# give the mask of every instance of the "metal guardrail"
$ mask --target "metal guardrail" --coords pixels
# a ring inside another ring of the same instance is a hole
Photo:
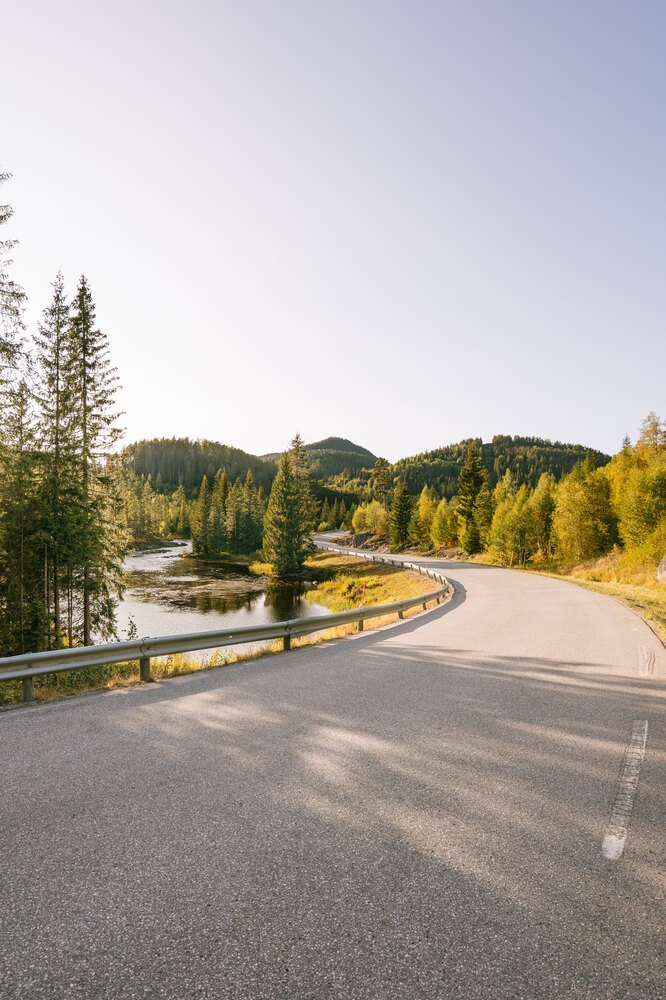
[[[401,618],[407,610],[435,601],[439,604],[449,585],[443,575],[414,564],[402,563],[369,553],[357,554],[339,547],[317,543],[318,547],[378,563],[402,566],[437,581],[441,586],[432,592],[389,604],[364,606],[350,611],[279,622],[273,624],[159,637],[151,637],[115,643],[23,654],[0,659],[0,681],[22,680],[24,703],[34,699],[33,678],[41,675],[135,660],[139,660],[141,681],[151,681],[150,662],[151,658],[224,646],[281,639],[285,650],[290,649],[292,638],[350,623],[358,623],[358,629],[362,632],[364,620],[394,614]]]

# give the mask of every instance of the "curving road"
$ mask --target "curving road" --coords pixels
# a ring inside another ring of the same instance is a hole
[[[0,994],[4,1000],[40,998],[406,998],[662,998],[666,992],[665,916],[666,650],[638,617],[608,598],[550,579],[475,565],[439,563],[456,587],[452,602],[397,626],[237,666],[143,687],[0,713],[0,836],[2,840]]]

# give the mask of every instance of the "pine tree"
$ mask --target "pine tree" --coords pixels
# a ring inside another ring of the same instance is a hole
[[[41,554],[43,550],[37,482],[37,446],[28,369],[24,364],[5,412],[5,460],[3,464],[3,487],[0,493],[0,649],[4,656],[45,648],[47,591],[41,596],[42,565]]]
[[[207,476],[204,475],[194,509],[191,522],[192,541],[194,552],[206,555],[210,553],[210,542],[209,525],[211,505],[211,496]]]
[[[344,528],[347,518],[347,510],[346,505],[343,499],[340,504],[338,515],[338,519],[337,524],[333,525],[334,528]]]
[[[332,529],[337,529],[339,522],[339,507],[337,497],[330,512],[328,521],[329,525]]]
[[[272,487],[264,524],[264,552],[267,558],[272,564],[274,574],[281,577],[295,574],[301,569],[307,552],[307,538],[303,533],[301,485],[293,471],[289,455],[284,454],[280,462],[277,474]]]
[[[182,538],[189,532],[189,522],[185,492],[181,484],[174,493],[173,497],[173,501],[177,509],[176,532]]]
[[[245,553],[251,553],[261,548],[263,536],[263,514],[251,470],[248,469],[242,495],[241,506],[241,551]]]
[[[226,523],[226,505],[228,485],[225,471],[220,469],[216,474],[213,485],[211,499],[211,506],[209,518],[210,551],[219,552],[226,551],[228,544],[228,537]]]
[[[84,646],[91,644],[93,629],[106,637],[114,634],[114,598],[121,590],[121,564],[124,551],[123,540],[118,530],[120,497],[115,463],[110,462],[111,450],[122,434],[116,424],[115,397],[118,386],[116,371],[111,365],[107,337],[95,326],[95,309],[87,278],[81,276],[72,308],[68,344],[68,367],[72,373],[72,418],[80,491],[79,523]]]
[[[479,544],[482,549],[488,548],[490,543],[490,535],[493,516],[494,512],[492,495],[488,483],[484,481],[478,493],[474,504],[473,513],[473,518],[478,530],[479,540]]]
[[[226,524],[229,541],[230,550],[235,553],[240,553],[242,546],[242,506],[243,488],[239,477],[237,477],[228,492],[226,510]]]
[[[299,499],[299,509],[300,529],[301,535],[308,535],[315,530],[317,523],[317,502],[313,491],[307,451],[301,436],[297,433],[291,442],[289,456],[294,478],[297,484]]]
[[[458,514],[460,525],[460,540],[465,551],[471,554],[478,551],[480,547],[479,529],[474,518],[474,509],[477,497],[486,478],[477,444],[473,441],[468,448],[465,463],[459,477],[458,486]]]
[[[372,489],[374,494],[379,500],[385,508],[387,507],[389,487],[390,483],[390,465],[386,459],[379,457],[376,461],[372,471],[371,477]]]
[[[75,388],[72,352],[68,349],[70,328],[69,304],[66,298],[62,274],[58,272],[52,285],[53,293],[51,302],[43,313],[43,318],[34,340],[34,354],[38,380],[37,389],[39,432],[41,447],[43,473],[44,531],[46,536],[47,560],[50,564],[54,614],[54,634],[56,647],[60,645],[62,629],[61,614],[61,574],[66,555],[75,545],[73,513],[82,502],[77,486],[73,409]]]
[[[405,547],[409,539],[410,525],[412,514],[412,502],[408,487],[404,480],[400,480],[396,487],[390,517],[390,536],[392,548],[398,550]]]
[[[323,504],[321,514],[320,523],[320,527],[325,530],[331,527],[331,515],[330,506],[327,498],[325,498]]]

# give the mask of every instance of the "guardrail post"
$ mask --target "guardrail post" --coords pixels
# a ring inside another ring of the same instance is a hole
[[[358,632],[362,632],[363,630],[363,619],[360,619],[358,623]]]
[[[398,617],[400,620],[404,620],[404,613],[401,609],[401,611],[398,611]]]
[[[30,702],[34,700],[34,681],[33,677],[22,678],[22,701],[25,703]]]
[[[426,602],[423,602],[422,606],[424,611],[427,610],[427,606]]]
[[[140,675],[140,682],[151,682],[152,680],[150,665],[150,657],[141,657],[139,661]]]
[[[283,647],[284,651],[289,651],[291,648],[291,634],[285,634],[283,638]]]

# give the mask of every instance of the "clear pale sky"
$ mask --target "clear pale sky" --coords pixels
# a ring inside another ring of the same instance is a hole
[[[10,235],[20,239],[12,275],[27,289],[31,328],[50,297],[53,276],[62,267],[70,293],[85,271],[121,377],[126,440],[152,436],[208,437],[258,453],[283,449],[297,428],[307,440],[340,434],[392,459],[468,437],[502,433],[544,436],[615,451],[651,408],[666,416],[666,60],[666,5],[662,2],[360,0],[129,2],[25,0],[3,6],[1,167],[15,176],[0,192],[15,208]]]

